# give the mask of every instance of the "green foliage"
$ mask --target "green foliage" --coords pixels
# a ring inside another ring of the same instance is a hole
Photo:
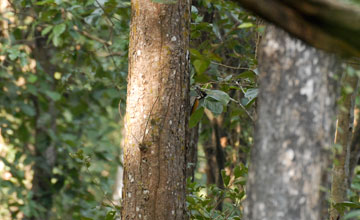
[[[230,100],[234,101],[234,105],[230,105],[230,107],[239,108],[238,103],[251,109],[253,104],[256,100],[257,94],[257,86],[256,81],[257,75],[255,51],[255,41],[257,33],[257,27],[254,18],[237,6],[234,2],[215,0],[202,0],[197,2],[192,7],[192,14],[191,35],[192,42],[190,52],[193,69],[193,83],[201,86],[208,95],[201,105],[217,116],[223,113],[227,109]]]
[[[245,193],[244,189],[246,182],[247,172],[247,168],[241,164],[240,166],[236,166],[233,170],[231,175],[227,175],[223,169],[221,172],[225,187],[223,189],[215,186],[216,185],[204,186],[195,182],[190,182],[188,179],[187,185],[189,193],[187,197],[187,202],[188,212],[191,219],[196,220],[210,220],[214,219],[233,220],[237,220],[241,219],[241,203],[245,197]],[[222,211],[216,209],[220,202],[224,203],[224,207]]]
[[[194,127],[199,123],[203,116],[204,112],[204,108],[202,107],[198,108],[191,116],[189,122],[189,128],[193,128]]]
[[[258,91],[257,79],[258,75],[255,49],[258,32],[262,28],[256,24],[255,18],[237,6],[235,2],[216,0],[203,0],[195,2],[192,8],[191,41],[191,47],[190,52],[192,68],[192,83],[200,87],[207,95],[200,104],[200,110],[192,115],[189,122],[192,127],[201,122],[200,145],[198,167],[195,182],[188,182],[189,194],[187,200],[189,214],[191,219],[241,219],[241,202],[245,195],[244,188],[246,180],[247,170],[246,166],[249,149],[253,142],[252,137],[253,127],[252,116],[256,103]],[[221,173],[223,186],[218,179],[215,184],[205,185],[205,181],[209,181],[210,176],[206,177],[205,173],[213,172],[213,175],[218,176],[218,171],[210,170],[210,162],[213,170],[217,165],[207,157],[216,157],[202,151],[215,151],[213,117],[219,122],[219,135],[222,140],[226,140],[222,146],[225,162],[225,168]],[[203,108],[205,110],[207,118],[202,115]],[[222,203],[223,211],[217,210]]]
[[[0,219],[17,219],[23,214],[28,217],[41,217],[48,210],[43,203],[34,201],[35,194],[31,190],[32,170],[37,163],[45,171],[49,173],[51,200],[51,219],[111,219],[116,209],[101,205],[111,193],[117,167],[121,165],[119,144],[121,136],[117,133],[121,128],[118,122],[120,119],[118,111],[124,107],[118,105],[120,100],[125,100],[128,34],[128,24],[130,16],[129,1],[118,2],[113,0],[103,1],[56,1],[50,0],[38,1],[13,0],[4,16],[12,20],[8,29],[4,30],[9,37],[1,37],[0,42],[0,84],[2,91],[0,98],[0,118],[1,134],[4,139],[5,148],[0,148],[0,162],[3,167],[0,172]],[[54,165],[49,166],[47,153],[50,147],[54,147]]]
[[[110,0],[75,0],[67,1],[47,0],[39,1],[13,0],[6,13],[0,15],[10,21],[6,34],[0,40],[0,117],[1,135],[7,150],[0,149],[0,178],[0,219],[18,219],[22,215],[29,217],[44,217],[45,213],[50,209],[50,219],[114,219],[118,217],[120,208],[118,204],[112,204],[110,197],[117,167],[121,165],[119,144],[121,137],[119,130],[121,129],[119,112],[125,107],[118,102],[125,103],[126,87],[128,38],[130,15],[130,2]],[[254,18],[231,1],[213,0],[200,0],[192,7],[191,40],[190,54],[192,66],[192,83],[198,85],[208,94],[191,117],[189,127],[202,123],[201,142],[209,138],[211,132],[209,119],[203,115],[206,108],[216,116],[224,116],[223,126],[229,128],[229,136],[233,137],[224,149],[227,159],[234,155],[246,154],[252,142],[252,124],[247,114],[253,111],[257,96],[256,69],[257,62],[254,51],[257,26]],[[199,183],[189,186],[193,203],[188,201],[191,218],[199,219],[238,219],[240,215],[240,203],[244,196],[243,188],[247,171],[244,165],[234,167],[229,161],[225,166],[232,171],[231,176],[222,171],[225,188],[210,186],[203,186]],[[31,190],[33,170],[38,163],[49,176],[51,198],[49,204],[36,202],[34,199],[37,195]],[[214,198],[224,199],[224,213],[215,209],[217,205]],[[161,4],[172,4],[176,1],[152,0]],[[55,158],[53,165],[49,164],[49,154]],[[234,164],[238,164],[241,159],[235,156]],[[241,123],[241,132],[235,131]],[[239,103],[245,106],[245,110],[239,107]]]
[[[349,201],[347,201],[340,203],[335,204],[334,208],[336,208],[339,212],[340,213],[346,213],[344,217],[344,219],[360,219],[360,205],[359,201],[360,197],[359,198],[360,188],[360,179],[359,166],[358,166],[355,171],[356,173],[352,181],[351,187],[348,191],[348,195]]]

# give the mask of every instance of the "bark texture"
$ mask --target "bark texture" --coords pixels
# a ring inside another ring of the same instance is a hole
[[[353,100],[354,98],[354,93],[356,93],[357,81],[357,76],[351,76],[345,73],[343,78],[343,87],[348,86],[353,89],[353,93],[344,93],[342,96],[342,101],[338,110],[337,119],[337,125],[335,137],[335,144],[341,146],[341,151],[336,151],[334,164],[332,172],[331,199],[330,219],[336,219],[343,214],[339,212],[335,209],[333,205],[337,203],[344,202],[346,199],[346,192],[348,188],[350,148],[350,144],[352,135],[353,119],[354,104]]]
[[[251,153],[251,160],[247,188],[247,199],[245,203],[245,220],[317,220],[327,218],[321,215],[323,203],[326,199],[320,189],[327,180],[330,156],[329,152],[333,141],[336,90],[335,83],[332,77],[338,69],[337,58],[308,46],[301,41],[293,38],[283,31],[273,26],[269,26],[262,40],[259,57],[260,82],[260,88],[258,100],[258,119],[256,127],[255,145]]]
[[[244,7],[253,11],[262,17],[272,22],[285,30],[315,47],[347,55],[360,56],[360,42],[357,37],[360,35],[360,4],[349,4],[349,1],[329,0],[305,0],[301,1],[287,0],[232,0],[240,3]]]
[[[128,86],[125,125],[126,133],[124,151],[124,182],[122,219],[130,220],[135,219],[159,220],[186,219],[185,208],[185,199],[186,151],[189,110],[189,53],[188,49],[189,41],[190,1],[186,0],[179,0],[169,4],[156,3],[150,0],[132,0],[132,11],[130,40]]]

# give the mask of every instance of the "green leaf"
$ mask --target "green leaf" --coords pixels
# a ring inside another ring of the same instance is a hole
[[[350,212],[344,216],[344,220],[350,219],[356,217],[360,216],[360,210],[355,210]]]
[[[240,167],[237,165],[234,169],[234,174],[235,178],[237,178],[241,177],[242,172],[241,171]]]
[[[206,74],[196,74],[194,77],[194,81],[197,83],[207,83],[212,79]]]
[[[198,59],[194,61],[193,64],[197,73],[200,74],[201,74],[206,71],[210,64],[210,62],[211,61],[202,59]]]
[[[54,0],[46,0],[37,2],[36,1],[36,5],[40,5],[53,4],[54,2]]]
[[[214,22],[213,25],[213,31],[215,35],[216,35],[218,39],[222,40],[222,37],[220,33],[220,30],[217,24]]]
[[[198,59],[201,59],[203,57],[199,51],[193,48],[191,48],[190,51],[191,56],[193,56]]]
[[[254,26],[254,24],[250,22],[245,22],[241,24],[237,27],[241,29],[244,28],[249,28]]]
[[[21,52],[15,48],[10,49],[8,50],[9,54],[8,57],[9,55],[10,60],[12,60],[12,61],[16,59],[20,56]]]
[[[360,209],[360,203],[357,203],[349,201],[343,201],[345,202],[337,203],[336,206],[347,207],[353,208]]]
[[[58,93],[53,91],[45,91],[45,94],[54,101],[57,101],[61,99],[61,94]]]
[[[229,81],[232,77],[232,75],[230,75],[226,76],[223,80],[225,81]]]
[[[252,89],[248,89],[245,93],[244,95],[249,101],[250,102],[257,97],[258,93],[258,89],[256,88]]]
[[[54,36],[59,36],[66,30],[66,26],[63,22],[62,24],[56,25],[53,29]]]
[[[49,25],[51,26],[48,26],[44,29],[42,30],[41,35],[43,36],[50,32],[52,30],[53,26]]]
[[[225,186],[227,187],[229,184],[230,180],[230,176],[226,175],[226,171],[225,170],[221,170],[221,175]]]
[[[61,46],[63,41],[61,40],[63,39],[58,36],[54,36],[52,39],[53,43],[55,47]]]
[[[37,81],[37,76],[35,75],[30,75],[27,79],[27,80],[29,83],[33,83]]]
[[[106,216],[105,219],[106,220],[111,220],[115,219],[115,216],[116,212],[114,211],[109,211]]]
[[[191,128],[195,127],[202,118],[204,113],[204,109],[205,108],[201,107],[199,108],[191,115],[189,123],[189,128]]]
[[[29,105],[25,104],[21,104],[20,107],[20,108],[22,111],[23,112],[27,115],[31,117],[35,116],[36,113],[33,107]]]
[[[259,75],[259,71],[258,68],[254,68],[256,69],[253,69],[253,72],[257,75]]]
[[[220,102],[213,100],[215,101],[210,100],[212,99],[206,98],[204,102],[204,106],[208,109],[215,115],[220,115],[223,111],[223,104]]]
[[[206,90],[207,96],[208,96],[220,102],[224,105],[227,105],[230,100],[230,96],[225,92],[220,90],[210,90],[206,89],[205,92]]]
[[[193,205],[197,204],[196,203],[196,201],[193,195],[188,195],[186,199],[187,201],[188,202]]]
[[[238,78],[247,78],[254,79],[256,77],[256,73],[254,71],[250,70],[243,72],[236,77],[236,78],[240,79]]]
[[[9,54],[10,61],[11,59],[12,61],[16,59],[18,57],[17,54]]]

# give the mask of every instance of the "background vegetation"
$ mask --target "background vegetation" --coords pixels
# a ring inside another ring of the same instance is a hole
[[[126,99],[127,55],[130,17],[130,2],[110,0],[10,0],[0,10],[0,126],[1,130],[0,149],[0,219],[117,219],[122,204],[112,196],[116,191],[117,171],[122,169],[121,150],[123,115]],[[255,110],[258,90],[257,52],[258,44],[265,27],[261,20],[241,8],[234,1],[214,0],[201,0],[193,2],[191,21],[191,87],[198,86],[208,94],[190,120],[190,127],[200,122],[200,133],[197,170],[194,181],[188,180],[188,212],[192,219],[240,219],[242,215],[242,202],[245,197],[245,189],[248,161],[248,153],[253,143],[254,122],[257,117]],[[348,193],[350,201],[337,207],[343,210],[354,209],[347,218],[359,215],[360,172],[359,168]],[[34,177],[36,172],[41,172],[42,182],[40,193],[34,190]],[[358,77],[360,73],[349,67],[348,74]],[[344,85],[344,91],[350,93],[355,92]]]

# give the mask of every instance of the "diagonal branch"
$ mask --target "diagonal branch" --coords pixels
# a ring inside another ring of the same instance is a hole
[[[349,4],[335,0],[305,0],[301,1],[289,0],[233,0],[242,6],[254,12],[269,21],[274,23],[293,35],[316,47],[329,51],[339,53],[343,55],[360,56],[360,41],[358,40],[360,35],[360,4]]]

